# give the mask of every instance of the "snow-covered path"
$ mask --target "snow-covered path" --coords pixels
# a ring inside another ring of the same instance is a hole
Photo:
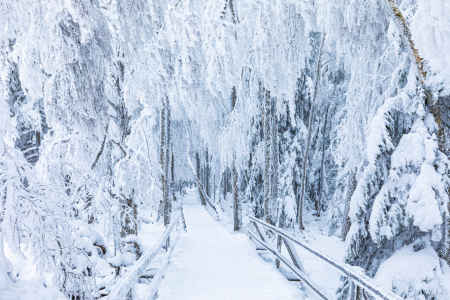
[[[193,299],[197,300],[242,299],[248,300],[255,299],[285,300],[294,299],[302,299],[303,294],[294,284],[289,282],[278,272],[274,266],[263,261],[258,255],[252,242],[243,234],[232,234],[214,220],[200,204],[196,193],[191,190],[184,200],[184,212],[186,220],[187,232],[182,234],[173,254],[166,276],[159,289],[158,294],[161,300]]]

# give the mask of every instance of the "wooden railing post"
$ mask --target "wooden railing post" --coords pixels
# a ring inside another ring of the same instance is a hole
[[[288,240],[284,238],[282,238],[282,240],[287,250],[294,265],[299,269],[304,272],[305,272],[304,268],[299,255],[298,254],[295,248],[295,245],[293,244]]]
[[[264,237],[259,229],[258,225],[257,223],[253,221],[253,224],[258,234],[261,239],[261,240],[265,242],[265,241]]]
[[[304,283],[316,293],[321,299],[326,300],[333,299],[308,277],[305,273],[299,257],[295,249],[294,243],[332,266],[343,273],[349,280],[348,300],[357,300],[368,299],[367,295],[372,296],[377,296],[384,300],[402,300],[404,299],[390,290],[383,287],[362,272],[356,270],[351,266],[342,262],[336,261],[314,249],[306,243],[290,235],[285,231],[273,225],[252,216],[248,216],[250,220],[254,225],[257,235],[253,234],[249,229],[247,233],[250,237],[269,251],[277,258],[289,269]],[[264,240],[258,227],[259,225],[263,226],[265,231],[275,235],[277,243],[277,249]],[[280,252],[278,248],[279,236],[285,245],[291,257],[293,264],[290,263]]]
[[[281,254],[282,238],[277,232],[276,236],[277,250],[279,254]],[[278,270],[280,267],[280,261],[277,257],[276,260],[276,266]]]
[[[162,248],[165,248],[166,252],[168,251],[170,244],[170,236],[169,236],[166,241],[165,243],[165,247]]]
[[[180,220],[181,216],[179,214],[174,216],[173,220],[167,227],[163,234],[153,248],[142,255],[134,265],[127,268],[127,272],[117,279],[117,282],[112,286],[109,294],[105,300],[116,300],[131,299],[127,297],[132,297],[132,291],[129,290],[133,288],[134,284],[138,282],[141,274],[145,271],[147,267],[160,252],[162,248],[166,247],[166,251],[170,250],[167,257],[168,261],[170,259],[170,255],[178,239],[181,229]],[[177,225],[177,234],[172,241],[172,246],[168,249],[170,234]]]

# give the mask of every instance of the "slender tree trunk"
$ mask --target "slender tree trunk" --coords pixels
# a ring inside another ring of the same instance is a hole
[[[240,231],[242,222],[241,217],[241,205],[239,200],[238,189],[238,173],[236,168],[235,161],[233,162],[232,171],[232,176],[233,194],[233,198],[234,218],[234,231]]]
[[[439,256],[450,264],[450,217],[446,214],[444,214],[443,238],[438,252]],[[450,200],[447,206],[448,208],[449,213],[450,211]]]
[[[272,159],[273,163],[272,178],[273,179],[272,184],[272,197],[273,205],[276,209],[277,213],[276,219],[277,221],[279,216],[278,205],[278,169],[279,165],[278,148],[278,119],[276,109],[276,103],[274,106],[273,120],[272,129]]]
[[[213,189],[213,203],[217,202],[215,201],[216,189],[216,175],[214,171]]]
[[[226,171],[222,172],[222,181],[223,195],[224,201],[226,198],[226,172],[224,172]]]
[[[325,152],[326,132],[328,117],[329,110],[330,106],[330,104],[328,104],[326,110],[325,120],[323,130],[323,136],[322,151],[322,155],[320,173],[319,190],[318,201],[316,202],[316,206],[317,216],[320,216],[321,207],[321,203],[323,191],[324,183],[324,177],[325,169],[324,171]]]
[[[164,189],[164,207],[163,211],[164,219],[164,225],[167,226],[170,222],[171,205],[170,196],[169,172],[170,154],[170,109],[169,104],[167,98],[166,109],[167,114],[166,119],[166,135],[165,148],[164,171],[164,176],[165,180]]]
[[[175,167],[174,160],[173,147],[173,143],[171,143],[171,149],[172,147],[171,156],[171,177],[172,189],[173,201],[177,201],[176,195],[175,190],[176,192],[176,188],[174,184],[175,182]]]
[[[308,126],[308,134],[304,154],[303,160],[302,177],[302,182],[299,202],[298,217],[299,226],[300,230],[304,230],[303,221],[303,200],[305,191],[306,179],[306,167],[308,159],[308,155],[310,146],[312,130],[312,126],[315,114],[316,104],[316,100],[318,85],[320,78],[321,60],[323,52],[323,47],[325,39],[326,34],[325,31],[322,35],[322,39],[320,47],[318,60],[317,63],[316,76],[314,84],[314,91],[313,95],[311,113],[310,111]]]
[[[234,151],[233,156],[233,160],[231,172],[232,178],[233,205],[234,217],[234,231],[239,231],[242,226],[242,217],[241,204],[239,199],[238,182],[238,172],[236,166],[236,155]],[[231,102],[232,112],[236,108],[237,98],[236,88],[237,87],[233,86],[231,96]],[[232,10],[233,16],[233,21],[235,24],[235,16],[232,1],[230,0],[230,5]]]
[[[349,178],[346,197],[344,214],[343,216],[342,227],[341,238],[344,242],[345,240],[351,225],[349,214],[351,199],[355,190],[357,185],[356,178],[356,169],[350,173]]]
[[[166,136],[165,129],[165,118],[166,110],[165,105],[166,103],[163,99],[162,104],[160,123],[161,130],[160,141],[160,166],[161,168],[160,177],[162,192],[162,196],[159,203],[157,220],[161,219],[160,218],[163,214],[164,199],[164,195],[165,191],[164,192],[165,184],[164,169],[165,147]]]
[[[201,173],[200,163],[200,159],[199,154],[200,153],[196,152],[196,160],[197,166],[197,170],[196,174],[197,173],[199,177]],[[202,194],[201,190],[199,186],[199,192],[201,203],[202,205],[206,206],[206,202],[204,198],[203,193]],[[201,179],[199,178],[198,179],[201,183]]]
[[[263,88],[264,106],[264,141],[265,139],[264,148],[265,167],[264,178],[264,203],[265,221],[270,224],[273,224],[271,214],[271,195],[272,197],[271,182],[272,177],[271,174],[271,142],[270,119],[271,113],[270,92]]]
[[[211,198],[211,194],[210,177],[210,167],[208,147],[206,147],[206,158],[205,175],[205,179],[206,183],[205,184],[207,196]]]

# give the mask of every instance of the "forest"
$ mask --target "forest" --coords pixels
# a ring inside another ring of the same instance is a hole
[[[183,198],[194,188],[205,211],[235,234],[244,233],[251,215],[300,238],[311,232],[334,240],[342,249],[342,261],[354,267],[404,299],[450,300],[450,0],[0,0],[0,299],[56,299],[89,300],[105,298],[113,284],[146,252],[146,228],[165,228],[177,212],[183,213]],[[333,297],[340,300],[349,299],[351,282],[342,276]],[[358,299],[379,299],[364,295]]]

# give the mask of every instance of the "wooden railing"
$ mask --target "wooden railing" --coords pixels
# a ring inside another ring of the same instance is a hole
[[[158,287],[164,275],[170,260],[171,255],[179,237],[181,230],[183,226],[180,212],[173,217],[172,222],[167,226],[166,230],[152,249],[140,257],[140,259],[131,267],[127,271],[123,276],[118,278],[117,282],[111,287],[111,291],[105,299],[110,300],[120,300],[127,299],[127,295],[130,291],[131,287],[138,282],[139,278],[145,271],[148,266],[159,253],[164,248],[167,252],[165,259],[150,283],[150,293],[148,299],[154,299],[156,295]],[[176,226],[177,227],[177,231],[172,239],[170,239],[170,235]],[[165,246],[169,244],[169,248]]]
[[[368,293],[377,296],[384,300],[402,300],[404,299],[391,291],[385,289],[380,286],[371,278],[366,275],[354,270],[352,266],[335,260],[325,255],[314,249],[309,245],[302,241],[290,235],[281,229],[258,219],[254,217],[250,216],[251,223],[254,229],[254,233],[250,229],[250,223],[247,229],[247,234],[253,239],[273,254],[278,260],[282,262],[301,280],[322,299],[327,300],[331,300],[336,298],[329,295],[317,284],[306,275],[298,255],[293,244],[296,244],[337,269],[345,276],[349,278],[350,282],[349,300],[357,300],[360,296],[357,294]],[[266,230],[275,236],[276,247],[271,247],[268,243],[268,238],[264,233]],[[291,258],[292,263],[285,257],[281,253],[281,241],[283,241]],[[261,231],[259,225],[263,226],[265,230]]]

